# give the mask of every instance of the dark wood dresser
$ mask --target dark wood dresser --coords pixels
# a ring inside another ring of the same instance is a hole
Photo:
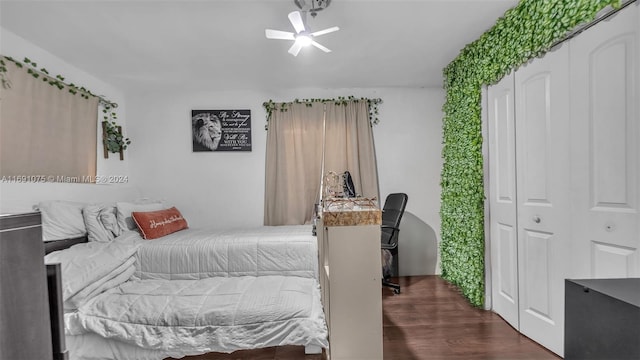
[[[565,280],[565,359],[596,359],[600,360],[609,359],[640,359],[640,278],[621,278],[619,279],[601,279]]]
[[[39,212],[0,216],[0,360],[49,360],[53,358],[47,277],[44,261],[44,245],[42,239],[41,218]]]

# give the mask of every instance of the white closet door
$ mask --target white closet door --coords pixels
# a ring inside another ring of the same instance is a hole
[[[570,218],[570,168],[569,163],[570,145],[568,141],[570,129],[569,114],[569,47],[565,44],[560,48],[548,53],[542,59],[536,59],[518,70],[515,75],[516,117],[517,210],[518,216],[518,257],[520,325],[521,332],[556,353],[563,355],[564,313],[564,281],[570,259],[568,250],[571,238]]]
[[[639,218],[638,212],[640,185],[639,169],[640,133],[638,105],[640,101],[639,77],[638,2],[613,17],[584,32],[571,41],[572,81],[572,147],[575,188],[573,223],[575,230],[574,257],[581,259],[576,268],[576,278],[615,278],[640,276],[638,250],[640,245]]]
[[[492,297],[492,309],[515,328],[519,330],[518,309],[517,234],[516,211],[515,150],[514,95],[514,76],[512,72],[503,78],[499,83],[488,87],[487,96],[488,113],[489,167],[490,232]]]

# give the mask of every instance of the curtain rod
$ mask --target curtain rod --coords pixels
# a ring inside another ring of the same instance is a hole
[[[618,13],[620,11],[630,5],[636,2],[638,0],[629,0],[621,5],[618,9],[614,8],[610,11],[583,26],[576,30],[574,30],[564,37],[557,41],[552,44],[549,49],[555,48],[554,47],[559,45],[564,42],[571,39],[586,30]]]

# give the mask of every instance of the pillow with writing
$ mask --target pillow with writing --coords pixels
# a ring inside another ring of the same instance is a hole
[[[132,216],[135,222],[142,234],[144,239],[155,239],[188,228],[188,224],[176,207],[173,207],[168,209],[155,211],[143,212],[132,212]]]

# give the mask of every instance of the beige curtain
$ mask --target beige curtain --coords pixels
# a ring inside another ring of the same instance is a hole
[[[264,225],[288,225],[309,223],[312,219],[319,192],[322,161],[323,131],[323,116],[326,103],[325,172],[333,171],[339,174],[347,170],[351,173],[357,193],[365,197],[379,197],[377,170],[372,130],[369,119],[369,110],[366,101],[351,101],[344,105],[331,102],[306,104],[286,104],[287,111],[280,111],[281,103],[274,111],[269,121],[267,139]]]
[[[12,85],[10,89],[0,89],[0,176],[49,176],[47,181],[67,181],[66,177],[95,178],[96,168],[98,98],[92,97],[85,99],[78,95],[70,94],[66,89],[60,90],[39,78],[35,78],[9,61],[5,61],[8,69],[7,76]]]

